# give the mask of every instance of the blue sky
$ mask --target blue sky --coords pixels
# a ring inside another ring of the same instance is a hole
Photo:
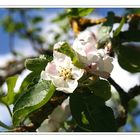
[[[9,48],[9,44],[8,46],[9,42],[9,38],[8,34],[4,31],[2,27],[0,25],[0,54],[4,54],[9,53],[10,49]],[[62,11],[64,9],[56,9],[50,8],[52,9],[37,10],[31,10],[33,11],[29,14],[32,16],[37,15],[42,15],[43,12],[43,16],[45,13],[47,17],[48,15],[52,14],[57,13]],[[4,17],[8,15],[8,13],[6,9],[0,8],[0,19],[2,19]],[[19,18],[18,14],[17,16],[16,14],[16,20],[20,19]],[[17,41],[21,41],[17,38],[16,37]]]
[[[4,54],[9,53],[10,50],[8,46],[9,42],[9,37],[7,33],[3,30],[1,26],[0,27],[0,54]],[[47,8],[43,10],[34,10],[29,14],[33,16],[36,15],[46,15],[46,17],[52,14],[55,14],[60,12],[64,10],[63,8]],[[122,15],[124,11],[124,9],[116,8],[97,8],[95,11],[95,13],[99,14],[101,16],[106,16],[108,11],[113,11],[118,15]],[[1,19],[8,14],[7,10],[3,8],[0,8],[0,19]],[[17,14],[16,17],[17,21],[19,17],[18,16]],[[17,41],[19,41],[18,38],[17,39],[16,37]]]

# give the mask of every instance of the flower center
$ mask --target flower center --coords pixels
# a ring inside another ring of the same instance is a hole
[[[64,80],[69,79],[73,79],[72,72],[72,68],[61,68],[59,72],[61,74],[59,76],[64,78]]]

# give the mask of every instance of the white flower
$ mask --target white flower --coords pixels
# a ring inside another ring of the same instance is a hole
[[[66,99],[65,99],[61,105],[58,105],[48,117],[49,118],[45,120],[38,129],[37,131],[40,132],[54,132],[58,131],[61,126],[62,123],[71,115],[69,103],[69,98],[68,98]]]
[[[112,61],[113,61],[112,57],[109,56],[104,49],[99,49],[98,51],[96,47],[98,43],[94,34],[89,31],[83,31],[85,32],[81,32],[75,40],[73,44],[73,48],[78,54],[79,58],[84,65],[87,71],[91,73],[95,74],[104,78],[108,78],[109,77],[112,70],[113,70],[113,66]]]
[[[89,65],[92,61],[93,60],[95,61],[99,58],[96,55],[97,48],[96,47],[97,41],[95,36],[94,33],[93,33],[89,31],[83,31],[85,32],[81,32],[75,40],[72,47],[73,47],[74,50],[79,54],[79,58],[82,62],[83,64],[87,65],[87,62]]]
[[[57,106],[54,110],[48,117],[48,118],[58,122],[61,123],[65,121],[70,115],[71,114],[70,110],[69,101],[69,96],[68,98],[64,100],[62,104]]]
[[[56,53],[54,57],[53,61],[49,62],[46,67],[45,69],[46,70],[41,72],[41,78],[45,80],[51,80],[56,87],[56,90],[65,92],[66,93],[71,93],[77,88],[78,84],[78,80],[83,76],[84,70],[80,69],[73,65],[71,60],[70,57],[69,57],[65,55],[60,53]]]

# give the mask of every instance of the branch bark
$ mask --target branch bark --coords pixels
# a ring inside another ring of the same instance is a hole
[[[71,18],[70,21],[71,26],[73,30],[73,31],[76,35],[80,33],[78,32],[80,32],[86,29],[87,27],[97,25],[103,23],[107,21],[107,18],[94,19],[84,18]],[[136,19],[140,19],[140,14],[130,14],[125,18],[127,18],[126,22],[130,22]],[[120,22],[122,18],[123,17],[115,16],[114,19],[114,23],[120,23]]]
[[[128,104],[130,100],[139,95],[140,95],[140,84],[138,87],[138,85],[132,88],[127,92],[124,91],[110,76],[107,80],[111,83],[110,84],[114,86],[114,87],[117,91],[120,97],[121,104],[123,108],[122,110],[123,110],[121,114],[120,112],[120,114],[116,119],[117,124],[118,128],[126,124],[128,111],[128,106],[129,108]]]

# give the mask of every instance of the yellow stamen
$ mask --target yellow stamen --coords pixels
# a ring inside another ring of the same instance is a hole
[[[69,79],[73,79],[72,72],[72,68],[60,68],[62,69],[58,72],[60,73],[60,77],[63,77],[65,79],[63,80]]]

